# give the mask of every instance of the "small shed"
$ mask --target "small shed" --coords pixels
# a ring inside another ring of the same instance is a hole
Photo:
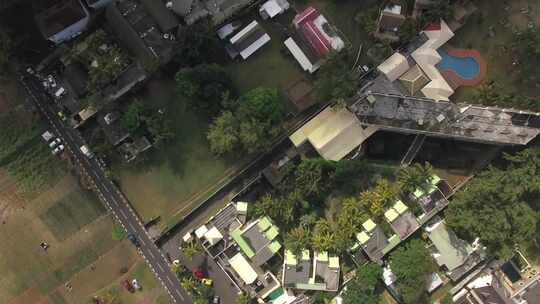
[[[266,20],[266,19],[270,19],[284,12],[288,9],[289,9],[290,5],[287,1],[288,0],[270,0],[266,2],[260,7],[259,12],[262,18]]]

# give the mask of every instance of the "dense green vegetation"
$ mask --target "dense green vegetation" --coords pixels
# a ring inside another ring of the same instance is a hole
[[[58,240],[64,240],[77,232],[84,226],[92,222],[101,215],[105,214],[106,210],[104,206],[90,193],[76,191],[68,194],[60,200],[53,206],[45,211],[40,217],[43,221],[53,233]]]
[[[356,272],[355,276],[347,285],[347,289],[342,293],[343,304],[356,304],[360,303],[365,304],[375,304],[380,303],[382,288],[380,280],[383,273],[382,267],[379,265],[374,263],[370,263],[360,267]]]
[[[446,213],[447,223],[461,236],[470,241],[478,237],[483,245],[487,246],[490,255],[504,259],[510,258],[516,245],[526,248],[537,247],[540,240],[538,230],[539,208],[538,199],[540,192],[540,149],[536,147],[531,147],[513,156],[507,155],[506,160],[510,163],[504,168],[492,167],[480,174],[467,185],[465,189],[457,194],[450,205]]]
[[[390,266],[397,279],[397,285],[405,303],[407,304],[426,303],[427,299],[426,287],[431,274],[436,268],[429,252],[422,240],[414,239],[402,245],[394,252],[390,255]]]
[[[178,37],[176,47],[175,46],[176,54],[174,60],[182,66],[195,66],[195,65],[207,62],[213,62],[216,57],[216,50],[221,50],[222,47],[214,30],[214,26],[211,17],[210,17],[200,19],[191,25],[181,28],[177,36]]]
[[[64,171],[64,167],[51,152],[47,144],[43,142],[39,135],[40,131],[39,124],[32,115],[21,110],[15,110],[4,114],[0,114],[0,164],[16,182],[21,192],[30,194],[42,189],[50,185],[61,176]]]
[[[195,112],[209,118],[215,117],[223,108],[222,101],[227,100],[233,87],[232,82],[223,68],[216,64],[201,64],[192,68],[182,69],[176,74],[177,94],[186,101],[188,107]]]
[[[253,216],[269,215],[279,225],[282,231],[286,231],[284,241],[287,248],[296,253],[306,248],[337,253],[342,253],[352,246],[354,241],[354,236],[361,228],[361,224],[371,216],[370,210],[371,202],[362,203],[357,194],[374,184],[376,191],[381,191],[380,196],[385,198],[388,194],[383,192],[388,191],[385,180],[380,180],[376,169],[370,166],[364,161],[343,160],[338,162],[329,161],[319,158],[303,159],[299,164],[290,164],[283,170],[288,170],[286,176],[279,186],[277,190],[265,195],[256,202],[251,212]],[[339,209],[332,215],[325,214],[328,207],[326,202],[330,199],[339,201]]]
[[[153,108],[143,103],[139,100],[135,99],[130,104],[121,119],[122,126],[128,130],[132,134],[143,134],[147,132],[151,134],[155,144],[159,144],[164,141],[168,140],[174,136],[171,125],[172,123],[169,118]]]
[[[523,82],[528,85],[533,86],[538,86],[540,83],[540,79],[538,76],[538,72],[537,67],[540,63],[540,33],[536,28],[531,28],[514,37],[513,47],[519,59],[519,73]]]
[[[324,65],[323,64],[318,72],[317,79],[315,83],[315,88],[318,98],[323,101],[338,100],[343,100],[349,98],[355,94],[358,82],[356,73],[354,70],[354,54],[350,48],[346,48],[339,52],[333,52],[329,54]]]
[[[249,153],[262,152],[268,149],[272,143],[272,139],[276,138],[282,129],[281,124],[285,116],[285,110],[279,93],[276,89],[260,88],[256,88],[243,95],[235,101],[228,98],[222,103],[225,108],[214,120],[210,126],[207,135],[212,151],[219,155],[229,154],[233,152],[245,152]]]

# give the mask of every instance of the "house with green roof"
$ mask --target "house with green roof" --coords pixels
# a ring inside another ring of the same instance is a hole
[[[326,252],[311,252],[305,249],[298,257],[289,250],[285,250],[285,256],[282,274],[282,282],[284,287],[303,290],[328,291],[337,291],[339,287],[340,275],[340,261],[338,256],[330,255]]]
[[[234,240],[241,250],[255,265],[259,266],[265,263],[277,253],[282,247],[281,243],[276,239],[279,234],[279,229],[272,221],[269,217],[265,216],[244,226],[239,227],[230,232],[230,237]]]

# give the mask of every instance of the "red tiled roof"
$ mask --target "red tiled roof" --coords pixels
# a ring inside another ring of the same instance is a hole
[[[320,16],[319,12],[313,7],[307,7],[304,11],[300,13],[294,18],[293,22],[294,24],[306,39],[311,47],[319,56],[323,56],[330,52],[331,44],[316,26],[313,22]]]
[[[425,31],[437,31],[441,30],[441,23],[439,22],[432,22],[426,26],[424,30]]]

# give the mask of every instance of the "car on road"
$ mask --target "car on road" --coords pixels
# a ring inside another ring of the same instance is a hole
[[[53,149],[52,153],[53,155],[57,155],[58,154],[64,150],[64,144],[63,146],[62,144],[58,146],[54,149]]]
[[[140,247],[141,245],[139,241],[135,235],[130,233],[127,237],[132,243],[135,247]]]
[[[61,111],[60,111],[57,113],[61,120],[64,121],[66,120],[66,118],[65,114]]]
[[[135,291],[135,289],[131,283],[130,283],[127,279],[122,282],[122,286],[123,286],[125,290],[131,293],[134,293]]]
[[[218,296],[214,296],[213,299],[212,304],[220,304],[220,297]]]
[[[201,282],[203,285],[212,286],[213,284],[213,280],[208,278],[203,278],[202,280],[201,278]]]
[[[57,145],[61,143],[61,139],[59,138],[57,138],[53,140],[49,143],[49,146],[51,149],[56,147]]]
[[[94,156],[94,154],[87,145],[82,145],[80,148],[81,152],[87,157],[90,159],[92,159]]]

